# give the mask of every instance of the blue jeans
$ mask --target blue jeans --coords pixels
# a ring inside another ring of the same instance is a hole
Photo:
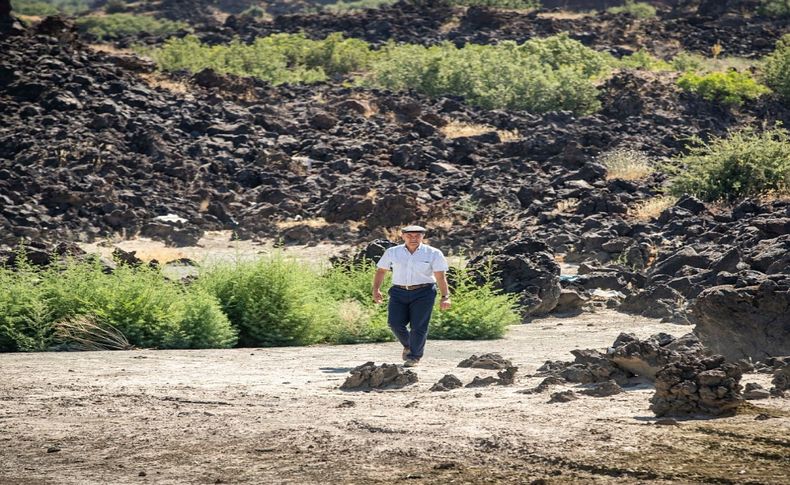
[[[388,322],[389,326],[402,345],[410,349],[409,359],[420,359],[423,355],[425,344],[427,339],[429,323],[437,293],[436,284],[415,290],[407,290],[395,287],[391,287],[388,292],[389,296],[388,311]],[[410,331],[406,327],[410,323]]]

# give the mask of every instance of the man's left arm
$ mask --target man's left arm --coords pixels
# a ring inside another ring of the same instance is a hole
[[[450,308],[451,304],[449,289],[446,277],[446,271],[436,271],[434,273],[440,293],[441,298],[440,303],[440,310],[446,310]]]

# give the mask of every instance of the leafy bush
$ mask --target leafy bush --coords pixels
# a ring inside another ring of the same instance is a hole
[[[463,268],[455,268],[452,292],[452,307],[446,311],[439,310],[437,301],[430,326],[430,337],[436,339],[492,339],[502,337],[509,325],[521,322],[517,310],[517,296],[510,294],[505,294],[495,289],[493,275],[488,272],[482,285],[478,285],[469,271]]]
[[[81,31],[90,33],[101,39],[111,39],[143,33],[158,35],[168,35],[188,28],[187,23],[154,18],[149,16],[124,13],[116,13],[102,16],[87,16],[76,19],[76,24]]]
[[[717,72],[704,75],[700,75],[693,72],[688,72],[679,78],[678,84],[682,89],[700,96],[704,99],[732,106],[740,106],[747,100],[756,98],[771,91],[766,87],[756,82],[751,75],[734,71],[729,71],[725,73]]]
[[[676,161],[676,166],[671,169],[674,175],[670,191],[676,195],[690,193],[709,201],[718,200],[732,201],[744,197],[770,193],[784,194],[790,192],[790,139],[786,130],[779,128],[771,130],[756,134],[753,130],[744,130],[733,132],[726,138],[715,138],[706,144],[699,139],[693,139],[694,144],[689,148],[689,153]]]
[[[198,280],[198,285],[218,298],[225,313],[239,331],[239,345],[244,346],[271,346],[304,345],[318,342],[321,338],[321,331],[330,324],[335,313],[335,305],[319,282],[317,273],[296,261],[287,260],[280,256],[275,257],[254,262],[242,262],[227,266],[219,266],[210,270]]]
[[[16,272],[0,267],[0,311],[0,350],[45,350],[55,343],[53,337],[55,325],[59,322],[88,314],[99,325],[112,326],[124,335],[132,345],[144,347],[177,348],[229,347],[235,343],[235,334],[215,299],[164,279],[159,271],[147,268],[132,268],[122,265],[111,274],[105,274],[97,262],[76,263],[72,261],[42,269],[33,267],[23,262]]]
[[[760,14],[772,17],[785,17],[790,16],[790,0],[762,0],[759,10]]]
[[[607,8],[607,12],[614,14],[629,14],[634,17],[640,19],[645,19],[655,17],[657,12],[655,7],[645,2],[636,2],[633,0],[626,0],[623,6]]]
[[[345,1],[341,0],[334,3],[323,6],[323,11],[338,13],[369,9],[379,8],[395,4],[398,0],[355,0]]]
[[[185,69],[194,72],[209,68],[221,73],[258,77],[274,84],[293,83],[311,83],[326,80],[328,76],[346,74],[366,67],[372,56],[369,46],[363,41],[356,39],[344,39],[342,34],[333,34],[321,41],[310,40],[301,34],[277,34],[256,40],[248,45],[236,40],[227,45],[210,46],[202,44],[195,36],[187,36],[181,39],[169,39],[162,48],[150,54],[163,70]]]
[[[675,69],[673,65],[665,61],[655,57],[645,50],[640,50],[630,55],[624,56],[613,64],[626,68],[647,70],[651,71],[667,71]]]
[[[380,342],[393,340],[394,336],[389,329],[387,322],[387,308],[385,304],[377,305],[372,301],[371,286],[376,267],[371,263],[357,265],[351,264],[336,265],[325,272],[322,276],[322,283],[333,300],[339,302],[337,309],[337,315],[330,327],[324,332],[326,340],[331,343]],[[381,289],[385,292],[388,288],[389,284],[385,282]]]
[[[14,12],[21,15],[38,16],[44,16],[61,14],[70,15],[75,15],[89,10],[90,6],[86,0],[49,0],[45,1],[37,0],[12,0],[11,5]]]
[[[507,41],[495,46],[468,45],[460,49],[449,43],[428,47],[413,45],[387,45],[373,64],[367,76],[362,80],[363,84],[395,90],[414,90],[431,96],[456,95],[465,97],[468,102],[486,108],[500,108],[523,109],[540,113],[557,110],[568,110],[584,114],[593,112],[600,107],[595,86],[591,82],[590,75],[599,73],[603,69],[600,54],[566,37],[558,36],[547,40],[531,41],[521,45]]]
[[[249,17],[259,19],[266,18],[268,15],[266,9],[258,5],[253,5],[242,11],[240,15],[245,17]]]
[[[536,9],[541,7],[541,4],[540,0],[449,0],[449,4],[457,6],[479,6],[495,8],[512,9]]]
[[[790,34],[785,34],[778,42],[775,51],[766,57],[763,68],[765,80],[766,84],[778,94],[786,104],[790,105]]]

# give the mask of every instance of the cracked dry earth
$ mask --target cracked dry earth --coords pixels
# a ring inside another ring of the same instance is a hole
[[[345,392],[338,389],[350,369],[367,361],[396,362],[401,351],[395,343],[301,348],[21,354],[0,354],[0,484],[346,483],[768,483],[790,483],[790,399],[759,400],[734,417],[706,420],[678,420],[676,425],[657,425],[648,407],[653,388],[645,384],[608,398],[583,397],[568,403],[548,404],[550,393],[575,387],[557,386],[546,393],[527,395],[516,392],[536,385],[542,378],[529,377],[546,359],[572,359],[569,351],[576,348],[605,348],[623,330],[644,338],[661,330],[678,336],[692,329],[608,311],[569,318],[550,318],[511,328],[505,339],[494,341],[429,341],[427,357],[418,368],[419,382],[404,389],[379,392]],[[428,389],[446,373],[453,373],[466,384],[476,375],[495,375],[495,371],[454,367],[473,353],[499,352],[521,368],[515,385],[431,393]],[[743,382],[757,382],[769,387],[767,375],[745,375]]]

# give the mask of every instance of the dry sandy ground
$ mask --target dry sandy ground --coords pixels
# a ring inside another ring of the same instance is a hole
[[[652,389],[646,384],[608,398],[582,397],[566,404],[548,404],[550,393],[573,386],[559,386],[543,394],[527,395],[516,392],[535,385],[542,379],[529,376],[547,359],[571,360],[570,349],[607,347],[622,330],[644,337],[662,330],[678,336],[691,328],[604,311],[566,319],[550,318],[512,328],[505,339],[493,341],[429,341],[427,356],[416,370],[420,382],[404,389],[379,392],[345,392],[338,389],[350,368],[368,361],[397,363],[400,351],[396,343],[268,349],[20,354],[0,354],[0,484],[349,483],[778,483],[790,483],[790,399],[768,399],[734,417],[711,420],[682,420],[676,425],[657,425],[648,407]],[[466,384],[476,375],[493,375],[495,371],[456,368],[457,363],[473,354],[495,351],[505,355],[521,368],[515,385],[431,393],[430,387],[446,373],[454,373]],[[743,380],[769,384],[765,375],[749,375]],[[760,413],[775,416],[767,420],[755,419]]]

